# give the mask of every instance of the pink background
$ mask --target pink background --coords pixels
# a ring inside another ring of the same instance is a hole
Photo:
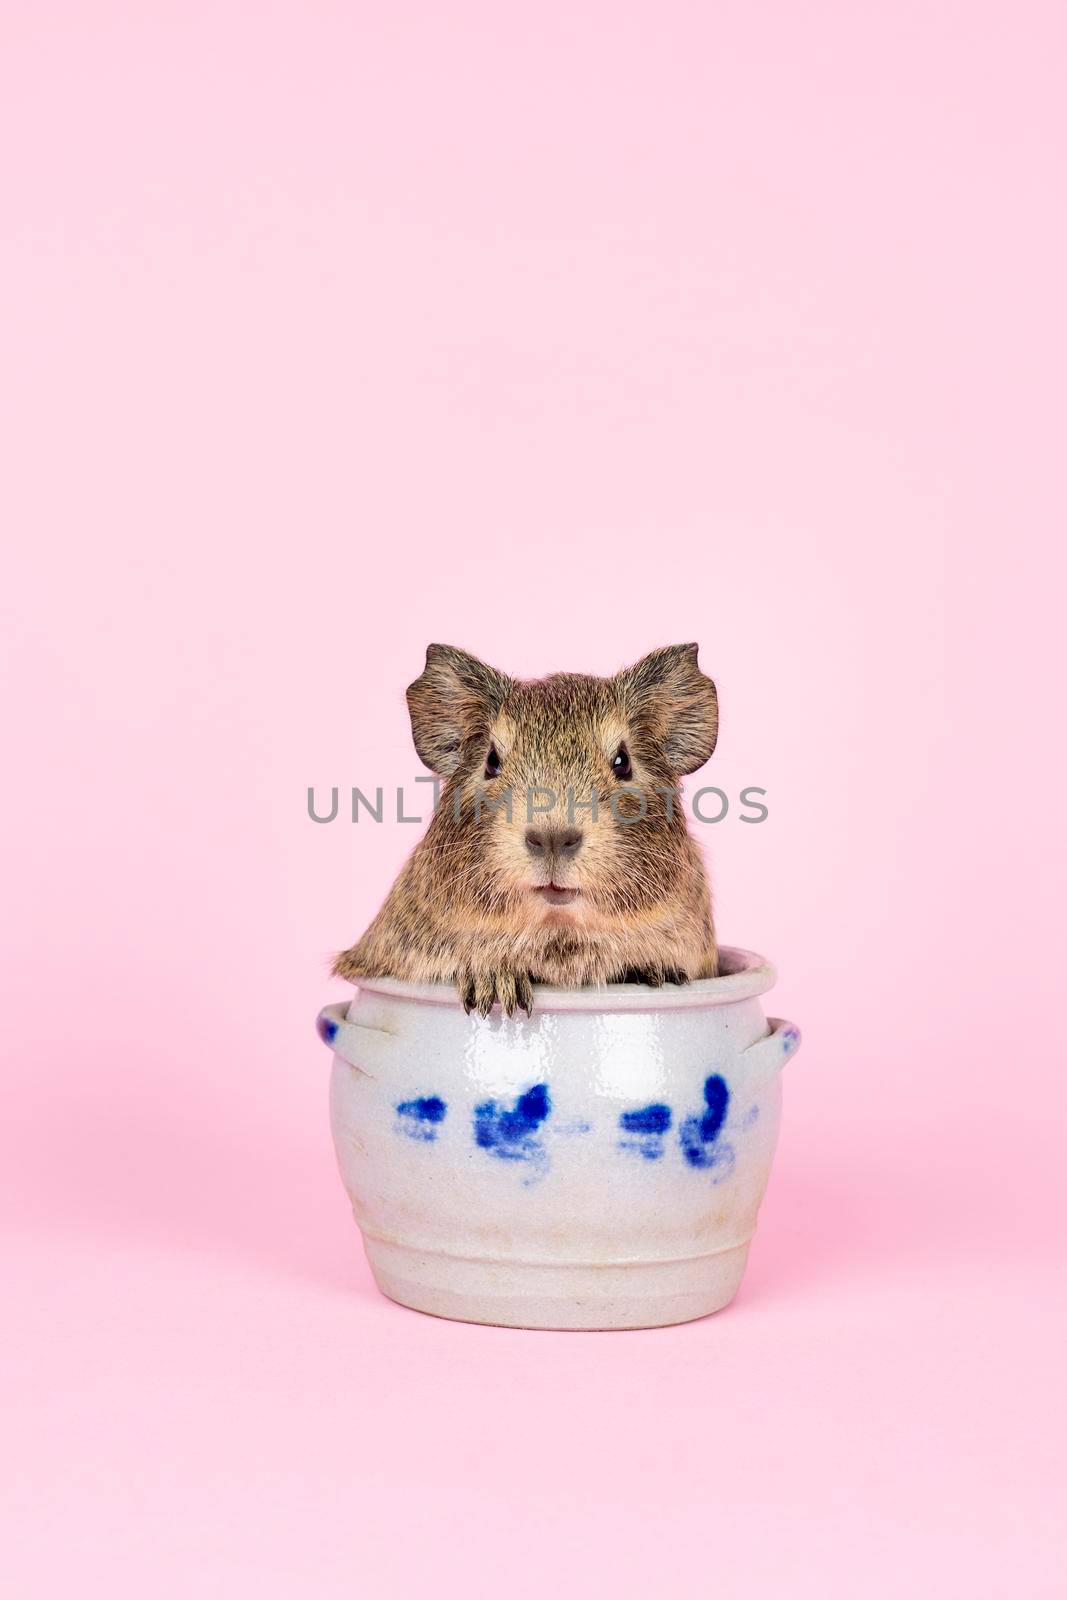
[[[4,606],[4,1036],[5,1335],[6,1592],[131,1595],[719,1594],[753,1596],[1062,1596],[1063,1212],[1062,749],[1064,301],[1064,10],[1054,3],[576,4],[8,4],[0,53]],[[416,830],[308,821],[305,788],[407,783],[417,774],[402,698],[430,639],[459,643],[515,673],[615,669],[657,644],[692,638],[720,687],[723,737],[702,782],[769,789],[767,824],[704,827],[723,940],[766,951],[781,968],[773,1005],[806,1033],[788,1076],[784,1136],[743,1293],[720,1318],[658,1333],[562,1336],[454,1326],[395,1309],[374,1292],[332,1161],[316,1010],[345,991],[325,976],[329,953],[363,929]]]

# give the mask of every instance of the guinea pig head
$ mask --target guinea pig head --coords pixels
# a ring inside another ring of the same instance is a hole
[[[695,643],[658,649],[610,679],[563,673],[528,683],[512,679],[452,646],[430,645],[424,671],[407,691],[414,739],[421,760],[445,781],[428,839],[442,896],[452,895],[457,916],[500,915],[532,927],[597,927],[669,900],[688,870],[688,837],[677,791],[678,779],[702,766],[715,748],[718,722],[716,688],[698,667]]]

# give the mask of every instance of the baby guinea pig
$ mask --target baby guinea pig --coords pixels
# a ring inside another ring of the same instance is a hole
[[[385,975],[416,982],[455,982],[467,1012],[531,1010],[533,982],[569,987],[618,981],[681,982],[717,975],[717,951],[707,879],[676,792],[677,780],[707,762],[717,742],[716,686],[698,669],[696,644],[660,648],[610,679],[562,673],[529,683],[512,679],[457,648],[431,644],[424,671],[406,692],[418,757],[444,782],[433,819],[364,936],[334,961],[333,974],[352,980]]]

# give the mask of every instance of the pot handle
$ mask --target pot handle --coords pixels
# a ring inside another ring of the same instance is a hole
[[[744,1062],[762,1077],[770,1079],[796,1052],[801,1042],[801,1033],[795,1025],[781,1018],[767,1018],[771,1031],[748,1047],[742,1054]]]
[[[340,1057],[350,1065],[372,1077],[376,1075],[368,1066],[381,1058],[382,1046],[394,1037],[390,1031],[349,1020],[347,1016],[348,1002],[341,1001],[324,1007],[317,1017],[316,1028],[320,1038]]]

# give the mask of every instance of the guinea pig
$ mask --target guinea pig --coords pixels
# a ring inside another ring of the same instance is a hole
[[[338,955],[331,970],[346,979],[385,975],[416,982],[455,982],[465,1009],[487,1016],[497,1002],[505,1014],[531,1009],[534,982],[571,987],[624,981],[661,985],[717,975],[717,950],[707,878],[677,795],[678,779],[705,764],[717,743],[717,689],[698,667],[696,643],[660,648],[610,679],[561,672],[537,681],[516,681],[455,647],[430,645],[424,671],[406,692],[415,746],[421,761],[443,781],[432,821],[359,943]]]

